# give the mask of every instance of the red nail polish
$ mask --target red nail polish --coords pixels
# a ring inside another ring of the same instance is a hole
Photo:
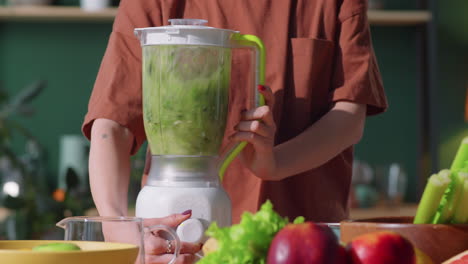
[[[192,213],[192,210],[190,209],[188,210],[187,210],[183,212],[182,211],[182,215],[188,215]]]
[[[258,90],[261,91],[265,91],[266,90],[265,86],[261,85],[258,85]]]

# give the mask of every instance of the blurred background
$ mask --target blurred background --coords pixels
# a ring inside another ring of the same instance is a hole
[[[87,155],[89,147],[80,130],[93,84],[111,31],[118,1],[99,0],[0,0],[0,238],[14,239],[59,237],[53,224],[65,216],[95,214],[87,182]],[[386,113],[368,119],[363,140],[356,147],[351,199],[352,217],[372,216],[381,214],[413,214],[428,176],[442,168],[449,167],[462,138],[468,135],[465,112],[468,81],[468,2],[460,0],[370,0],[369,16],[374,45],[390,106]],[[139,177],[143,168],[144,154],[140,152],[133,159],[132,185],[129,200],[133,203],[139,188]]]

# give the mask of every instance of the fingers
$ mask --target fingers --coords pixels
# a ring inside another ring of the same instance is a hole
[[[273,138],[267,138],[251,132],[238,132],[232,136],[232,140],[237,141],[245,141],[252,144],[257,151],[267,151],[271,150],[273,143]]]
[[[175,228],[181,223],[191,217],[191,210],[189,210],[181,214],[173,214],[169,216],[161,218],[148,218],[143,220],[143,222],[144,226],[161,225],[165,225],[170,227]]]
[[[259,91],[263,96],[265,100],[265,104],[271,108],[273,108],[275,102],[274,97],[274,95],[270,87],[269,86],[259,85],[258,84],[258,89]]]
[[[146,232],[144,241],[145,255],[145,259],[146,263],[168,263],[172,260],[176,245],[174,241],[168,240],[161,233],[162,237],[155,229],[154,232]],[[144,219],[144,226],[159,225],[166,225],[175,228],[181,223],[191,217],[191,211],[189,210],[181,214],[174,214],[167,217],[161,218]],[[185,264],[192,263],[196,260],[195,254],[201,250],[202,245],[200,244],[181,242],[180,254],[175,263]]]
[[[242,115],[242,119],[245,120],[260,120],[264,121],[268,125],[274,125],[274,123],[273,114],[271,109],[273,109],[275,102],[274,95],[270,87],[262,85],[258,85],[258,89],[259,91],[263,96],[265,100],[265,105],[248,111],[245,111]]]
[[[262,120],[266,125],[271,126],[275,126],[275,123],[273,118],[273,114],[271,110],[270,106],[266,105],[254,109],[243,112],[241,117],[243,121],[254,120]]]
[[[182,254],[178,256],[175,263],[178,264],[190,264],[195,262],[196,258],[196,256],[192,254]]]
[[[257,144],[264,145],[271,145],[276,132],[276,125],[274,121],[273,115],[269,106],[263,106],[251,110],[245,111],[242,115],[242,119],[236,127],[237,133],[233,135],[232,139],[238,141],[246,141],[255,145]]]
[[[266,105],[250,110],[242,112],[241,120],[235,128],[238,132],[233,135],[232,139],[236,141],[246,141],[254,145],[254,147],[258,149],[267,148],[271,148],[276,131],[276,126],[273,115],[272,110],[274,103],[274,96],[270,88],[266,86],[259,85],[258,89],[263,96],[264,96]]]
[[[166,254],[162,255],[158,255],[160,256],[152,255],[146,255],[145,258],[145,263],[148,264],[166,264],[170,262],[173,258],[173,254]],[[196,256],[192,254],[182,254],[177,257],[175,264],[190,264],[195,262],[196,258]]]
[[[181,242],[181,248],[180,253],[183,254],[194,254],[200,251],[202,247],[202,244],[198,243],[198,244],[191,243]]]
[[[270,138],[274,137],[275,132],[272,128],[257,120],[253,121],[242,121],[234,128],[238,131],[245,132],[252,132],[263,137]]]
[[[145,252],[146,255],[157,255],[167,253],[171,253],[173,252],[173,248],[172,243],[170,247],[167,240],[155,235],[151,234],[152,233],[148,233],[145,236],[144,242]]]
[[[175,242],[171,240],[166,240],[165,238],[154,235],[148,232],[145,236],[145,254],[149,255],[153,255],[168,254],[174,253],[176,246]],[[180,251],[181,254],[195,254],[201,250],[202,244],[198,244],[183,242],[181,242],[181,246]]]
[[[235,129],[239,131],[246,132],[253,132],[261,136],[266,137],[272,137],[274,136],[274,132],[272,128],[268,126],[267,126],[262,122],[261,122],[257,120],[253,121],[242,121],[237,125]]]

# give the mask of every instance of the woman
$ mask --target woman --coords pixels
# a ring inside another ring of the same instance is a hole
[[[234,1],[200,0],[122,0],[89,104],[89,109],[83,125],[83,132],[91,140],[90,163],[90,179],[94,200],[101,215],[125,215],[127,210],[127,191],[130,168],[129,156],[137,151],[146,138],[143,129],[141,97],[141,49],[139,41],[133,36],[134,28],[167,25],[169,18],[197,18],[209,20],[209,26],[237,30],[245,34],[257,35],[264,41],[267,52],[267,86],[258,87],[268,102],[266,106],[244,112],[228,126],[227,140],[251,142],[243,152],[241,159],[236,159],[228,169],[223,184],[233,202],[233,222],[238,222],[242,211],[256,211],[261,203],[270,198],[279,213],[291,219],[302,214],[307,220],[335,222],[348,217],[347,201],[351,179],[353,147],[362,136],[366,116],[383,112],[388,107],[372,46],[366,13],[367,5],[366,0],[238,0]],[[234,96],[245,89],[245,67],[233,67],[231,92]],[[234,57],[234,65],[240,64],[242,59]],[[194,251],[186,251],[187,262]],[[151,251],[157,257],[163,252]],[[231,111],[235,116],[240,111]]]

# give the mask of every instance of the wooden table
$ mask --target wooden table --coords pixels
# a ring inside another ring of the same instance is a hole
[[[350,219],[360,219],[380,217],[387,216],[415,216],[417,208],[417,204],[403,204],[395,207],[381,206],[370,208],[354,208],[350,210]]]

